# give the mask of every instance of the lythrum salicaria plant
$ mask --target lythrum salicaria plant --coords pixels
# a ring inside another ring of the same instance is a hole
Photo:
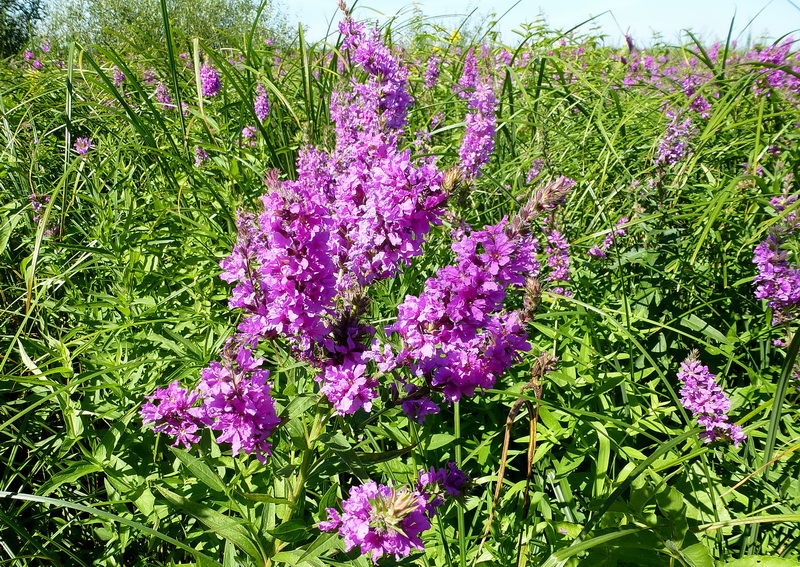
[[[267,191],[258,210],[237,211],[237,239],[232,253],[221,262],[223,280],[235,284],[228,306],[243,313],[236,332],[192,389],[175,382],[149,396],[141,411],[143,421],[188,448],[200,441],[202,430],[211,430],[216,443],[229,444],[233,455],[249,454],[266,464],[272,448],[271,436],[281,424],[273,395],[278,393],[259,349],[276,341],[311,372],[323,399],[317,402],[315,426],[296,478],[292,506],[298,506],[320,436],[343,427],[334,417],[370,412],[382,397],[384,410],[394,404],[420,425],[444,403],[451,404],[490,388],[532,347],[527,339],[530,310],[505,308],[510,295],[524,296],[527,283],[539,276],[537,218],[556,209],[575,184],[566,177],[542,182],[514,216],[478,230],[466,225],[452,232],[454,261],[426,281],[419,295],[408,295],[397,308],[396,321],[379,329],[365,321],[373,285],[399,274],[424,252],[425,236],[442,223],[449,195],[478,177],[494,146],[496,101],[490,75],[460,81],[469,108],[458,163],[445,172],[432,157],[414,157],[400,146],[413,100],[408,91],[408,71],[383,43],[378,32],[344,14],[342,53],[358,73],[333,93],[330,111],[335,125],[336,144],[331,150],[307,146],[299,155],[296,181],[279,181],[277,171],[266,175]],[[365,482],[351,487],[341,515],[330,507],[320,529],[337,532],[344,538],[345,552],[357,547],[375,561],[385,554],[400,558],[423,547],[419,534],[429,529],[437,508],[461,492],[467,478],[452,461],[445,469],[422,471],[416,484]],[[254,107],[261,122],[269,111],[265,89],[259,85]],[[213,97],[212,72],[203,67],[204,95]],[[554,281],[565,281],[566,259],[552,271]],[[565,254],[566,244],[560,236],[559,254]],[[198,164],[206,159],[198,146]]]

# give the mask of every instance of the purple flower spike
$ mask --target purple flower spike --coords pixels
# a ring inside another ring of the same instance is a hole
[[[435,87],[438,81],[440,72],[439,66],[441,61],[440,57],[435,55],[430,57],[426,70],[425,77],[425,88],[431,89]]]
[[[454,462],[448,462],[445,468],[437,469],[431,466],[429,470],[420,470],[418,477],[418,491],[428,494],[431,498],[429,505],[429,511],[432,512],[444,503],[444,498],[450,496],[460,496],[464,491],[469,482],[469,480],[465,473],[458,468]]]
[[[697,419],[699,424],[705,426],[705,431],[699,434],[706,444],[714,441],[731,440],[737,448],[746,437],[739,425],[729,423],[727,413],[730,408],[730,401],[716,381],[716,375],[710,373],[708,367],[699,363],[697,350],[691,352],[685,361],[681,363],[681,367],[677,375],[683,386],[680,391],[682,403],[686,409],[690,410]]]
[[[263,123],[268,116],[271,109],[265,87],[259,83],[256,88],[256,96],[254,100],[254,111],[258,120]]]
[[[216,440],[218,443],[227,442],[231,443],[234,457],[242,451],[248,454],[254,454],[262,463],[270,453],[271,443],[266,440],[280,421],[277,417],[268,381],[269,371],[260,369],[264,358],[253,359],[251,349],[240,346],[235,354],[231,351],[233,346],[230,342],[222,356],[223,362],[212,362],[209,367],[203,370],[198,390],[205,396],[204,405],[205,414],[203,422],[212,429],[221,432]]]
[[[475,178],[479,176],[481,167],[488,162],[494,148],[496,129],[496,117],[495,112],[497,101],[490,82],[481,82],[469,96],[469,105],[470,110],[465,117],[466,131],[459,150],[461,168],[467,177]]]
[[[84,155],[91,149],[95,147],[90,138],[80,137],[75,140],[74,144],[74,148],[76,152],[80,155]]]
[[[800,270],[789,263],[787,251],[781,248],[781,244],[776,235],[769,235],[766,240],[759,244],[755,249],[753,262],[757,265],[758,274],[752,281],[756,285],[755,298],[767,300],[767,305],[774,310],[772,325],[790,321],[796,317],[800,303]]]
[[[180,386],[178,381],[174,381],[166,389],[157,389],[153,395],[145,397],[150,401],[143,404],[140,412],[144,424],[153,423],[155,432],[161,432],[177,437],[172,446],[177,446],[182,443],[187,449],[194,443],[198,442],[200,438],[196,433],[202,425],[204,417],[204,411],[202,407],[194,407],[200,398],[197,392],[191,392]]]
[[[200,73],[201,89],[203,96],[210,97],[216,96],[221,90],[222,84],[218,73],[215,68],[205,63],[201,68]]]
[[[675,164],[682,160],[689,155],[690,149],[689,145],[692,138],[698,131],[694,127],[690,118],[683,118],[683,115],[679,112],[668,109],[664,113],[670,120],[664,135],[659,142],[657,155],[655,159],[655,163],[662,166]]]
[[[195,160],[194,165],[197,167],[201,166],[204,163],[209,159],[209,156],[205,149],[199,145],[195,145]]]
[[[537,241],[528,235],[513,233],[505,220],[498,224],[463,236],[451,245],[457,257],[456,262],[439,270],[435,278],[429,278],[421,296],[408,296],[399,307],[397,322],[386,329],[387,333],[397,332],[403,342],[406,360],[413,360],[412,374],[424,377],[434,390],[439,390],[452,401],[457,401],[463,396],[473,396],[476,389],[492,388],[497,378],[518,359],[518,352],[530,350],[519,312],[502,312],[503,303],[509,286],[524,286],[525,277],[540,272],[536,257]]]
[[[412,550],[422,550],[423,546],[419,534],[431,528],[430,521],[426,514],[428,503],[426,496],[416,491],[411,491],[403,487],[393,487],[369,481],[362,485],[353,487],[349,490],[349,498],[342,502],[343,512],[341,516],[333,509],[326,509],[330,520],[321,522],[317,526],[324,531],[338,530],[345,543],[345,551],[350,551],[358,545],[362,554],[368,554],[376,565],[379,558],[385,555],[394,555],[397,560],[408,556]]]

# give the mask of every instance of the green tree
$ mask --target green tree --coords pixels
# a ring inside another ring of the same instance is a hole
[[[30,39],[35,25],[44,16],[40,0],[0,0],[0,55],[4,58],[19,52]]]
[[[139,33],[145,41],[163,41],[163,27],[159,0],[55,0],[45,27],[48,35],[60,39],[74,39],[84,44],[105,44],[119,46],[131,39],[131,33]],[[285,37],[287,26],[284,19],[280,16],[273,0],[167,0],[167,6],[172,25],[177,32],[188,37],[199,37],[214,47],[230,46],[230,38],[240,38],[249,33],[260,11],[255,37]]]

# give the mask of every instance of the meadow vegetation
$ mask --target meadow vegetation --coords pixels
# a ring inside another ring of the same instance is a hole
[[[508,46],[480,28],[445,29],[418,17],[376,30],[342,10],[340,32],[317,44],[256,25],[212,37],[181,28],[164,0],[155,26],[116,30],[88,43],[43,39],[0,65],[0,565],[262,565],[591,566],[782,567],[800,562],[800,371],[797,366],[800,271],[796,263],[800,150],[800,55],[791,37],[757,45],[705,44],[688,33],[685,45],[611,46],[595,35],[524,23],[518,41]]]

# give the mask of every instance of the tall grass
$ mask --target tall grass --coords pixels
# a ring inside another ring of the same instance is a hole
[[[239,315],[228,310],[229,286],[219,279],[219,261],[229,254],[236,237],[235,211],[256,204],[270,169],[292,180],[299,150],[308,143],[329,148],[334,139],[328,108],[333,91],[348,82],[350,71],[336,41],[309,44],[301,33],[293,45],[256,45],[251,38],[222,52],[172,30],[162,1],[167,44],[144,50],[133,37],[128,50],[72,45],[46,59],[44,72],[10,60],[0,67],[0,377],[0,564],[109,565],[369,565],[368,560],[314,526],[356,483],[374,477],[413,483],[419,470],[454,459],[475,483],[462,502],[442,509],[413,559],[380,564],[465,565],[756,565],[800,560],[796,354],[797,334],[786,349],[772,344],[795,327],[773,328],[769,311],[753,297],[752,250],[777,222],[768,201],[785,189],[797,193],[797,101],[779,88],[759,94],[766,66],[742,60],[742,52],[726,43],[716,58],[694,36],[686,46],[656,46],[647,52],[711,77],[688,96],[675,76],[627,84],[626,50],[605,47],[599,38],[536,28],[516,47],[487,42],[482,66],[493,69],[499,105],[495,154],[477,183],[452,198],[445,224],[430,233],[425,255],[398,276],[372,288],[368,322],[380,328],[396,316],[396,306],[450,260],[450,230],[467,223],[477,228],[513,214],[535,185],[525,179],[535,160],[541,160],[542,177],[567,175],[578,183],[553,221],[571,241],[572,298],[545,292],[529,334],[535,349],[493,389],[443,409],[420,426],[384,398],[378,412],[325,421],[309,367],[296,361],[279,341],[265,349],[282,420],[268,464],[228,454],[206,436],[193,453],[176,448],[141,424],[138,410],[145,396],[175,380],[192,385],[235,327]],[[455,91],[469,45],[447,30],[418,21],[383,31],[410,67],[414,104],[403,144],[449,167],[456,163],[466,107]],[[731,414],[749,435],[742,447],[703,444],[691,416],[680,404],[677,365],[695,347],[733,399]],[[686,158],[665,168],[655,161],[667,124],[665,105],[692,116],[697,130]],[[526,475],[531,428],[517,425],[511,434],[498,500],[493,502],[509,409],[520,398],[536,404],[536,435],[530,486]],[[199,93],[196,69],[203,57],[220,71],[225,89],[213,99]],[[558,368],[543,379],[541,398],[525,389],[536,354],[557,356]],[[601,261],[586,255],[624,215],[627,229]],[[252,108],[256,84],[265,85],[272,107],[266,122],[258,123]],[[160,105],[142,73],[151,70],[169,89],[175,109]],[[443,57],[440,80],[433,89],[422,84],[428,58],[434,53]],[[689,110],[697,95],[713,101],[707,118]],[[35,223],[29,194],[51,197]],[[95,147],[81,157],[72,148],[77,137],[90,137]],[[241,134],[247,125],[258,128],[254,146]],[[194,165],[194,147],[205,149],[209,161]],[[430,132],[430,140],[414,145],[415,132]],[[490,514],[494,517],[486,543],[480,546]],[[494,62],[508,48],[510,63]]]

